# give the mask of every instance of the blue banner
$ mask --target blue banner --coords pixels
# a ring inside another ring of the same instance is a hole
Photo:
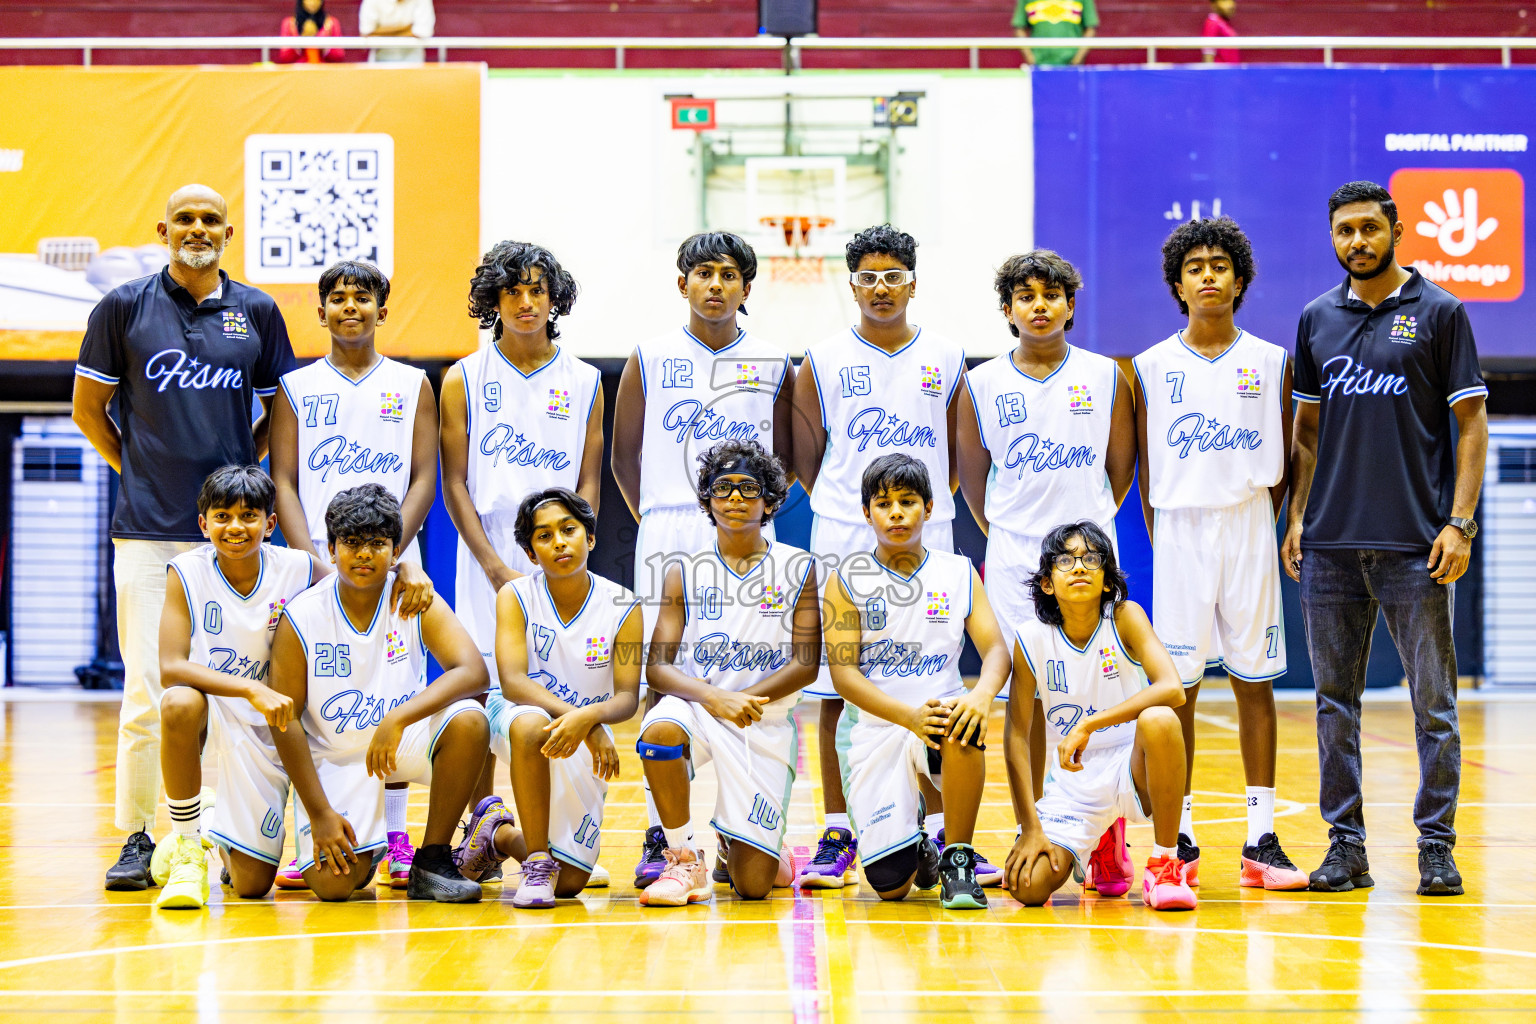
[[[1345,278],[1331,247],[1327,211],[1329,193],[1346,181],[1369,178],[1391,188],[1406,229],[1397,255],[1466,302],[1482,357],[1536,357],[1536,294],[1526,287],[1525,197],[1536,166],[1527,135],[1536,121],[1536,69],[1209,67],[1180,69],[1051,68],[1034,72],[1036,244],[1057,250],[1079,267],[1085,279],[1071,341],[1108,355],[1133,356],[1185,324],[1163,280],[1159,247],[1178,222],[1222,213],[1238,221],[1252,241],[1258,270],[1238,315],[1238,323],[1260,337],[1293,349],[1297,318],[1306,303]]]

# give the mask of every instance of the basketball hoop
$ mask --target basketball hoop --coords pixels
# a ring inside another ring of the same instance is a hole
[[[799,251],[809,244],[811,233],[829,227],[834,221],[833,217],[816,215],[772,215],[758,218],[763,227],[782,231],[785,246],[793,250],[790,256],[767,256],[769,280],[797,284],[814,284],[825,280],[825,260],[819,257],[802,257]]]

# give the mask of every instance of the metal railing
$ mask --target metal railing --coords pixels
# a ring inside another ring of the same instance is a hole
[[[847,38],[809,36],[788,40],[771,36],[630,38],[619,37],[442,37],[420,40],[398,37],[327,37],[251,36],[243,37],[146,37],[0,38],[0,50],[81,50],[83,65],[90,67],[95,50],[258,50],[266,62],[274,49],[402,50],[416,48],[444,63],[453,50],[613,50],[616,69],[624,69],[627,52],[666,50],[765,51],[785,54],[787,67],[798,66],[798,54],[807,51],[967,51],[971,69],[979,69],[981,51],[1031,49],[1144,50],[1146,66],[1159,66],[1158,51],[1218,49],[1254,50],[1299,50],[1320,52],[1324,66],[1333,66],[1336,51],[1460,50],[1498,52],[1501,66],[1511,67],[1513,50],[1536,50],[1536,37],[1356,37],[1334,36],[1210,37],[1097,37],[1071,40],[1009,37]]]

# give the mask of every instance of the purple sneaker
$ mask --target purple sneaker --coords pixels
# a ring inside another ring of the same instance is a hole
[[[522,880],[511,901],[515,907],[546,909],[555,907],[554,880],[560,869],[560,863],[543,850],[529,854],[522,866]]]
[[[825,830],[819,842],[815,856],[807,863],[795,878],[795,886],[806,888],[840,888],[857,881],[857,875],[854,866],[858,842],[850,830],[839,827],[832,827]]]
[[[463,825],[464,837],[453,851],[454,863],[466,878],[477,881],[482,873],[499,864],[505,859],[495,848],[494,837],[501,825],[514,825],[513,816],[499,796],[492,795],[480,800],[467,824]]]
[[[1002,870],[988,861],[980,851],[973,849],[974,861],[974,872],[978,884],[983,887],[993,887],[1000,886],[1004,876]],[[944,831],[942,827],[932,839],[942,855],[945,848]]]
[[[663,829],[659,826],[652,826],[645,833],[640,859],[635,868],[635,887],[642,890],[657,881],[666,866],[665,851],[667,846]]]

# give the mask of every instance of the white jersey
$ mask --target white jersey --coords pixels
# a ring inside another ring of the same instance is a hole
[[[990,360],[966,374],[982,441],[993,459],[985,499],[985,514],[990,522],[1020,536],[1041,536],[1059,524],[1085,519],[1107,525],[1114,520],[1116,505],[1107,472],[1107,455],[1118,376],[1117,366],[1111,358],[1069,346],[1063,362],[1043,380],[1031,377],[1018,368],[1010,351]]]
[[[641,460],[640,513],[663,507],[697,507],[697,456],[723,440],[755,440],[772,453],[774,405],[787,371],[787,352],[742,330],[734,342],[717,351],[711,350],[684,327],[637,346],[645,406]]]
[[[869,681],[894,698],[915,706],[933,698],[946,699],[964,692],[958,665],[965,637],[965,621],[971,612],[973,571],[968,557],[929,548],[924,560],[909,578],[881,565],[871,553],[867,564],[861,559],[847,561],[837,570],[860,616],[861,638],[859,668]]]
[[[210,543],[176,556],[169,564],[180,578],[187,602],[191,626],[189,661],[231,676],[267,684],[272,640],[285,605],[309,587],[314,563],[306,552],[262,543],[260,551],[261,569],[255,586],[249,595],[241,596],[227,581],[218,566],[215,549]],[[224,725],[265,729],[266,719],[245,699],[210,696],[209,701]]]
[[[585,447],[588,421],[600,386],[600,371],[560,348],[546,364],[525,375],[494,344],[460,360],[465,386],[468,435],[467,487],[492,543],[501,551],[494,525],[505,523],[505,540],[512,544],[511,525],[521,502],[529,493],[557,486],[576,490]]]
[[[307,700],[299,718],[308,736],[313,755],[333,763],[359,763],[362,759],[378,726],[388,711],[406,702],[425,686],[426,651],[420,629],[420,616],[404,619],[390,607],[390,594],[395,578],[392,571],[386,580],[371,622],[363,632],[354,627],[340,604],[339,574],[333,574],[288,603],[286,613],[304,648],[307,668]]]
[[[378,483],[403,502],[410,478],[415,421],[424,375],[421,370],[383,356],[360,380],[353,381],[324,358],[284,375],[280,381],[297,420],[299,496],[314,548],[322,553],[328,547],[325,514],[330,501],[340,492],[368,483]]]
[[[772,541],[765,556],[744,575],[738,575],[721,557],[717,547],[682,563],[686,622],[677,667],[683,672],[726,690],[741,691],[759,683],[791,662],[793,655],[793,612],[814,559],[806,550]],[[766,706],[763,720],[784,718],[800,699],[797,691]]]
[[[1285,461],[1281,396],[1286,350],[1242,331],[1230,347],[1213,360],[1192,351],[1178,332],[1133,359],[1146,402],[1150,502],[1155,509],[1222,508],[1235,505],[1280,482]]]
[[[961,346],[922,328],[904,348],[890,354],[864,340],[853,328],[813,345],[805,355],[813,371],[826,435],[826,447],[811,498],[812,510],[818,515],[852,523],[864,523],[860,488],[863,470],[878,457],[898,452],[919,459],[927,468],[933,495],[932,521],[945,522],[954,519],[954,502],[950,486],[947,410],[966,360]]]
[[[588,571],[591,587],[586,601],[568,623],[561,619],[550,593],[543,571],[513,580],[511,586],[526,619],[527,672],[532,680],[569,705],[579,708],[611,699],[613,695],[613,670],[618,628],[638,602],[632,591]],[[617,653],[621,657],[638,658],[639,650]]]
[[[1036,694],[1044,706],[1049,745],[1057,745],[1082,717],[1112,708],[1135,695],[1148,684],[1140,663],[1129,656],[1111,615],[1102,619],[1091,639],[1080,649],[1072,644],[1060,627],[1048,625],[1031,616],[1017,631],[1017,639],[1036,681]],[[1131,743],[1135,736],[1135,721],[1097,730],[1088,738],[1087,751]]]

